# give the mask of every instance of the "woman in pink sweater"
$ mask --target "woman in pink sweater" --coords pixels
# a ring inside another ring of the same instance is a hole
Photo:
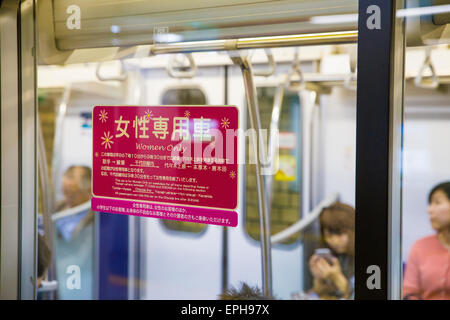
[[[423,238],[415,242],[411,250],[406,264],[405,275],[403,286],[404,299],[443,300],[450,300],[450,182],[446,182],[438,185],[433,188],[429,195],[429,202],[428,211],[432,227],[436,232],[436,234]]]

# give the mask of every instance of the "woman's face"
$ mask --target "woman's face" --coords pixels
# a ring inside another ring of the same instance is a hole
[[[431,197],[431,201],[428,207],[428,212],[430,217],[430,221],[433,229],[440,231],[447,228],[450,228],[450,200],[442,190],[438,190],[433,193]]]
[[[346,232],[339,234],[334,233],[330,233],[326,228],[324,231],[324,238],[326,242],[330,247],[333,251],[339,254],[342,254],[347,252],[349,245],[350,238],[348,234]]]

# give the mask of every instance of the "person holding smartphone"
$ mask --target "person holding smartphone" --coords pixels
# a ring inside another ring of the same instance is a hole
[[[330,206],[323,209],[320,215],[320,224],[322,248],[317,250],[311,257],[309,263],[310,271],[313,277],[313,287],[309,292],[317,295],[321,299],[349,299],[353,296],[354,278],[354,246],[355,212],[353,207],[342,203],[337,202]]]

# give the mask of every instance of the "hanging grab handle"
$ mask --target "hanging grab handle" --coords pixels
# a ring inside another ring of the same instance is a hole
[[[422,65],[418,75],[415,79],[415,85],[418,87],[429,89],[436,89],[439,85],[439,81],[436,74],[434,67],[431,61],[431,49],[427,48],[425,52],[426,54],[425,59],[423,65]],[[427,67],[428,68],[429,68],[431,72],[431,79],[432,79],[431,83],[424,83],[422,79],[423,78],[423,74]]]
[[[350,73],[347,75],[345,77],[343,86],[348,89],[353,90],[355,91],[357,88],[356,84],[354,85],[352,85],[352,81],[356,80],[357,78],[357,71],[356,69],[355,73]]]
[[[128,77],[128,75],[125,70],[124,64],[122,60],[120,60],[121,66],[121,71],[120,75],[116,76],[106,77],[102,75],[101,75],[100,71],[102,63],[103,62],[100,62],[97,64],[96,73],[98,80],[103,81],[125,81]]]
[[[192,54],[188,53],[182,55],[188,58],[189,64],[189,68],[185,71],[176,70],[175,68],[181,68],[174,65],[177,61],[177,55],[172,55],[169,60],[169,62],[167,66],[167,71],[170,76],[174,78],[192,78],[196,75],[197,71],[197,67],[193,58]]]
[[[272,51],[269,49],[264,49],[264,51],[267,57],[268,61],[268,68],[265,70],[254,70],[253,73],[254,76],[261,76],[268,77],[274,74],[276,70],[276,65],[275,60],[273,56]]]
[[[299,91],[305,88],[305,82],[303,73],[301,70],[300,63],[298,47],[296,49],[292,65],[291,70],[288,75],[287,80],[287,88],[292,91]]]

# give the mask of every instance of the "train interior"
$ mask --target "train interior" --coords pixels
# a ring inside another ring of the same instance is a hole
[[[216,299],[225,288],[244,282],[259,287],[261,278],[258,216],[253,168],[248,164],[239,178],[241,202],[239,209],[239,225],[233,228],[156,219],[99,214],[84,237],[64,238],[57,221],[87,209],[81,203],[75,211],[53,213],[56,280],[64,284],[66,265],[81,265],[90,275],[80,290],[64,291],[63,286],[58,287],[58,298],[64,299],[118,296],[129,298],[156,299]],[[300,67],[307,86],[285,90],[280,114],[279,131],[287,137],[280,142],[280,170],[274,175],[271,215],[272,238],[319,207],[337,200],[354,206],[355,181],[356,71],[356,46],[352,44],[250,51],[256,74],[270,69],[267,53],[273,58],[276,67],[272,74],[255,77],[263,127],[269,127],[277,89],[297,62]],[[183,54],[98,63],[73,64],[65,66],[39,66],[39,116],[46,159],[52,190],[46,185],[41,186],[54,196],[54,204],[63,200],[62,183],[64,172],[72,165],[90,166],[92,155],[92,105],[237,105],[241,111],[242,123],[246,123],[245,96],[243,81],[238,67],[233,66],[229,57],[220,52],[192,53],[193,66]],[[423,48],[408,49],[406,53],[406,89],[404,142],[403,223],[403,262],[414,240],[432,232],[426,213],[426,194],[431,185],[449,176],[450,149],[445,138],[450,136],[450,93],[447,79],[450,75],[450,48],[444,45],[432,47],[429,54],[440,84],[435,88],[423,88],[415,83],[428,51]],[[290,299],[311,287],[311,278],[306,262],[319,242],[318,222],[314,221],[307,228],[276,241],[272,248],[274,294],[282,299]],[[195,69],[195,75],[190,78],[174,77],[168,73],[168,64],[176,64],[174,68]],[[122,268],[117,267],[111,255],[122,261]],[[98,250],[108,250],[109,257],[99,255]],[[247,147],[244,143],[239,150],[246,153]],[[115,236],[104,234],[113,231]]]
[[[36,12],[40,22],[37,39],[40,45],[36,77],[38,178],[36,179],[38,231],[46,237],[53,254],[50,266],[37,293],[38,299],[208,299],[219,299],[223,292],[244,284],[262,289],[263,259],[255,164],[240,164],[238,179],[239,191],[238,226],[232,227],[96,212],[90,210],[90,172],[93,158],[92,123],[99,115],[92,112],[94,106],[232,105],[239,109],[239,120],[243,129],[250,128],[248,99],[242,70],[233,59],[233,54],[245,55],[252,65],[262,129],[279,131],[277,169],[270,178],[269,203],[273,296],[277,299],[302,299],[314,283],[308,265],[310,257],[322,244],[318,217],[322,209],[338,201],[355,207],[358,42],[288,46],[275,44],[268,48],[249,48],[232,51],[218,49],[150,54],[146,37],[132,33],[142,22],[138,16],[121,18],[130,12],[117,7],[103,34],[104,20],[99,20],[99,29],[88,19],[73,39],[64,27],[66,1],[44,1]],[[433,233],[427,213],[428,192],[436,184],[450,179],[450,58],[449,24],[444,25],[447,29],[438,36],[446,40],[405,46],[403,147],[401,199],[402,213],[402,245],[401,262],[405,264],[412,245],[417,239]],[[246,27],[222,29],[216,25],[199,33],[193,32],[202,26],[191,23],[188,32],[181,27],[183,22],[177,22],[169,42],[197,41],[201,40],[243,38],[259,33],[263,36],[293,34],[285,31],[286,26],[275,21],[261,26],[250,21]],[[321,21],[322,16],[345,13],[346,18],[355,13],[355,1],[345,1],[347,8],[332,9],[335,1],[326,1],[326,9],[319,11],[313,1],[297,1],[317,10],[302,15],[309,17],[320,12],[319,20],[313,23],[287,21],[286,25],[303,33],[350,30],[355,28],[355,21]],[[48,34],[43,12],[51,3],[55,4],[54,30]],[[247,158],[252,156],[251,140],[239,141],[238,151]],[[45,36],[54,35],[60,51],[57,56],[50,54]],[[86,17],[99,11],[82,9]],[[290,9],[295,1],[282,0]],[[182,16],[191,20],[191,10]],[[177,10],[182,7],[179,1],[174,1]],[[210,13],[213,18],[219,13],[212,9]],[[105,18],[111,8],[105,5]],[[88,2],[77,1],[82,8]]]

